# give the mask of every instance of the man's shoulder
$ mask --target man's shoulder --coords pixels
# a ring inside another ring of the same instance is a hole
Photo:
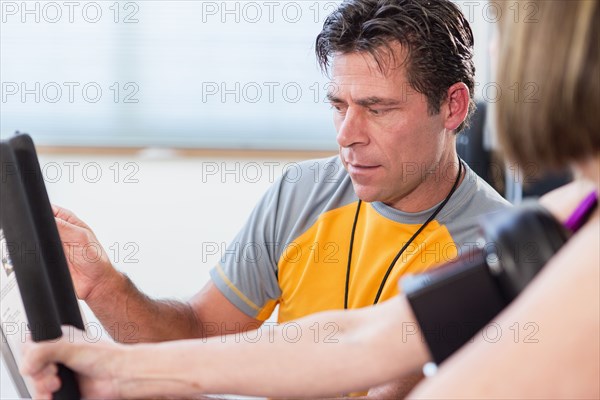
[[[511,206],[510,202],[506,200],[495,190],[467,166],[466,175],[462,183],[449,203],[446,211],[439,217],[439,222],[446,226],[452,236],[455,243],[460,246],[473,241],[477,238],[482,215],[498,212]]]
[[[482,178],[477,175],[474,171],[469,168],[465,177],[466,183],[466,189],[464,193],[462,208],[463,212],[475,215],[479,215],[502,210],[512,206],[510,202],[503,197]]]
[[[277,217],[277,236],[292,240],[315,223],[322,214],[344,206],[357,200],[350,177],[344,168],[338,156],[326,158],[309,160],[288,164],[278,184],[273,189],[277,196],[276,207],[271,207],[272,203],[265,203],[269,213],[274,213]],[[266,209],[263,205],[262,210]]]
[[[318,198],[353,194],[353,191],[350,178],[343,166],[338,156],[325,158],[308,160],[287,164],[286,168],[281,178],[281,183],[280,194],[284,200],[289,196],[295,199],[302,199],[307,200],[314,197]]]

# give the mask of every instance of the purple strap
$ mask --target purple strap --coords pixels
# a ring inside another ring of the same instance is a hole
[[[595,190],[587,196],[580,204],[570,216],[565,223],[565,227],[573,232],[577,231],[584,223],[598,203],[598,194]]]

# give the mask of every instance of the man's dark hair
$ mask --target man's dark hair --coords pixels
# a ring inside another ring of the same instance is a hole
[[[474,40],[470,26],[459,8],[449,0],[346,0],[326,19],[323,29],[316,39],[316,55],[321,68],[324,72],[328,71],[332,59],[337,53],[344,54],[356,52],[366,52],[372,55],[383,73],[394,55],[393,44],[400,44],[406,53],[405,65],[408,82],[414,90],[425,95],[428,102],[428,110],[431,115],[439,113],[441,105],[446,98],[448,88],[455,83],[463,81],[469,89],[471,97],[468,118],[456,129],[457,133],[466,126],[475,106],[473,101],[475,68],[473,61],[473,50]]]

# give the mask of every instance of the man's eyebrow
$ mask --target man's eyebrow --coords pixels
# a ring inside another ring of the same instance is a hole
[[[382,98],[376,96],[373,96],[362,99],[355,100],[355,103],[361,106],[365,107],[369,107],[374,105],[389,106],[393,106],[398,105],[401,103],[398,99]],[[344,103],[346,102],[332,93],[328,93],[327,96],[328,101],[332,103]]]
[[[344,101],[338,97],[336,96],[332,93],[327,93],[327,98],[329,102],[334,103],[344,103]]]
[[[375,105],[388,106],[392,106],[399,105],[400,101],[396,99],[386,98],[382,98],[374,96],[362,99],[358,99],[354,101],[359,105],[365,107],[369,107]]]

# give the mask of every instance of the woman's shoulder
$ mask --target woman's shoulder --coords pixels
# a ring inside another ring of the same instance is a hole
[[[546,208],[561,222],[565,221],[569,216],[577,207],[585,197],[593,191],[598,189],[590,181],[579,179],[552,191],[546,194],[539,199],[540,204]]]

